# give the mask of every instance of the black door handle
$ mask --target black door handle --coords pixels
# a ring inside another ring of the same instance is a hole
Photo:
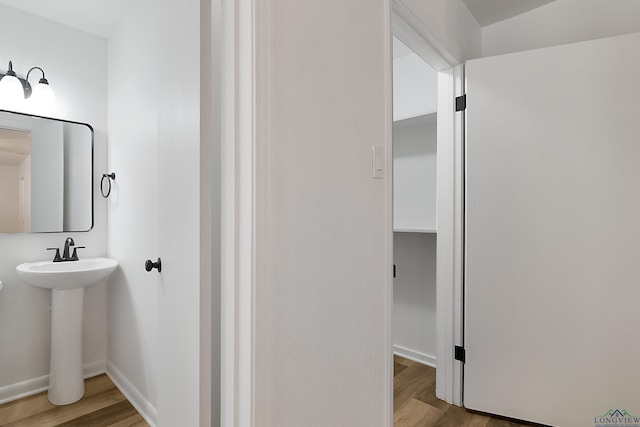
[[[157,272],[161,272],[161,259],[159,258],[158,257],[157,262],[153,262],[150,260],[146,260],[145,263],[145,269],[148,273],[149,272],[154,268],[155,268],[159,271]]]

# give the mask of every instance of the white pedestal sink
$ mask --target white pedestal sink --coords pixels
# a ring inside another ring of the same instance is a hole
[[[84,394],[84,388],[82,354],[82,319],[84,288],[102,282],[115,270],[118,264],[116,260],[105,258],[88,258],[75,261],[60,262],[46,261],[23,263],[16,267],[21,278],[31,285],[52,290],[52,322],[50,367],[48,397],[49,401],[56,405],[67,405],[80,399]]]

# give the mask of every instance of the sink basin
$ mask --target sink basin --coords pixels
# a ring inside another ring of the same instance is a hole
[[[99,283],[105,279],[114,271],[118,264],[116,260],[105,258],[87,258],[76,261],[62,262],[45,261],[31,262],[20,264],[16,268],[20,277],[29,284],[42,288],[64,290],[81,288]]]
[[[116,260],[105,258],[87,258],[82,260],[63,262],[44,261],[23,263],[16,267],[19,276],[26,282],[37,287],[48,289],[52,291],[51,318],[51,343],[48,400],[55,405],[66,405],[81,399],[84,394],[84,387],[82,353],[82,331],[83,297],[85,287],[105,281],[118,265]]]

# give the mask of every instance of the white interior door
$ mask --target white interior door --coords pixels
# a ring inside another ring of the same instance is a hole
[[[640,353],[637,329],[640,322],[638,272],[640,229],[638,222],[640,203],[636,188],[640,178],[637,126],[640,109],[640,34],[629,35],[470,61],[467,66],[466,231],[466,291],[464,401],[467,408],[558,426],[620,425],[623,414],[640,416],[640,371],[636,366]],[[638,425],[640,419],[632,418],[625,425]]]
[[[173,32],[161,31],[162,60],[180,64],[186,68],[180,79],[171,79],[171,70],[165,69],[160,73],[164,88],[159,95],[158,174],[158,255],[162,262],[162,271],[158,278],[158,426],[188,426],[211,425],[208,414],[211,404],[209,397],[210,370],[205,367],[211,363],[206,356],[205,344],[211,335],[210,326],[205,324],[201,330],[201,320],[211,308],[205,297],[201,298],[201,286],[209,286],[203,272],[203,262],[211,263],[211,258],[201,261],[208,249],[206,243],[210,240],[211,224],[201,224],[201,187],[207,187],[206,179],[201,183],[201,163],[206,161],[200,150],[201,122],[201,103],[207,95],[200,78],[201,56],[199,31],[206,31],[205,19],[201,20],[199,0],[183,1],[162,1],[158,7],[162,23],[170,23]]]

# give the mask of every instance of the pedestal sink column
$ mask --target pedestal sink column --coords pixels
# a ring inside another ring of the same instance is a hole
[[[61,290],[52,289],[52,299],[51,352],[48,397],[49,401],[56,405],[67,405],[81,399],[84,394],[84,387],[82,353],[82,320],[84,288]]]
[[[17,272],[26,282],[38,287],[52,290],[52,325],[49,388],[48,397],[50,402],[56,405],[66,405],[79,400],[84,394],[82,351],[82,321],[84,288],[106,281],[109,276],[118,266],[117,260],[97,257],[67,262],[41,261],[22,263],[16,267]]]

